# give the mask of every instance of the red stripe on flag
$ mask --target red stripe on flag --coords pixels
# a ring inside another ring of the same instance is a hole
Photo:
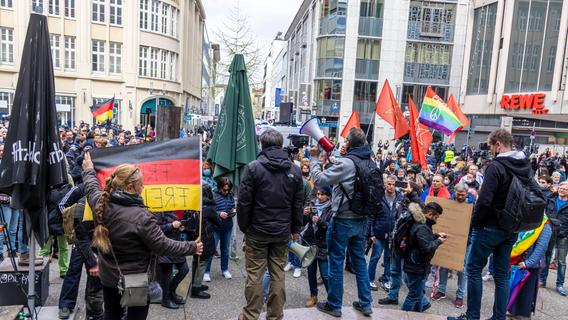
[[[144,185],[148,185],[183,184],[191,184],[196,185],[200,184],[200,161],[193,159],[183,159],[179,160],[164,160],[139,163],[135,165],[141,169],[144,177]],[[97,170],[97,177],[102,187],[106,179],[117,167],[112,167],[99,170]]]
[[[114,106],[114,100],[112,100],[107,103],[103,105],[102,105],[98,108],[96,110],[92,111],[93,116],[96,117],[106,112],[113,110]]]

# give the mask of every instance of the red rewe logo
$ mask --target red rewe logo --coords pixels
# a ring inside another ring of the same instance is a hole
[[[534,94],[526,94],[504,95],[502,97],[501,104],[501,108],[507,110],[514,110],[531,109],[532,114],[548,114],[549,110],[544,106],[545,94],[541,93],[536,93]]]

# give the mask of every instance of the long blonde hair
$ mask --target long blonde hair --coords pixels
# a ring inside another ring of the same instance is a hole
[[[93,236],[92,245],[97,248],[103,253],[107,253],[110,252],[111,246],[109,235],[109,231],[104,224],[104,214],[112,191],[125,191],[129,185],[138,181],[143,176],[138,168],[131,164],[122,164],[116,168],[106,180],[104,189],[97,203],[95,210],[96,225]]]

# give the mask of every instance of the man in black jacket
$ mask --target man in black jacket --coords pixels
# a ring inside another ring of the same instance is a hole
[[[472,215],[471,248],[468,254],[466,270],[468,283],[467,284],[467,312],[458,317],[448,317],[449,320],[458,319],[463,320],[480,319],[480,312],[483,286],[481,277],[481,273],[487,262],[489,255],[493,253],[493,275],[495,283],[493,314],[492,319],[501,320],[506,319],[506,308],[508,300],[509,284],[509,268],[510,254],[513,246],[517,239],[517,234],[499,228],[499,212],[504,209],[511,182],[514,174],[523,182],[527,182],[531,177],[531,168],[530,163],[523,152],[511,150],[513,139],[511,133],[501,128],[494,131],[489,135],[488,140],[490,151],[495,157],[485,171],[484,181]]]
[[[432,202],[426,205],[423,210],[415,203],[410,204],[409,210],[415,220],[409,232],[409,247],[404,259],[403,269],[406,274],[406,280],[409,292],[401,309],[405,311],[422,312],[424,306],[423,301],[425,282],[427,277],[430,272],[430,262],[439,246],[446,241],[447,235],[443,233],[437,234],[433,233],[432,228],[443,211],[442,207],[436,203]]]
[[[275,130],[267,130],[260,137],[262,151],[257,160],[247,165],[241,181],[238,197],[237,216],[239,227],[245,235],[245,253],[247,276],[247,281],[245,291],[246,305],[243,309],[240,319],[250,320],[259,318],[263,303],[262,277],[268,264],[271,282],[267,305],[267,319],[282,319],[285,300],[284,273],[283,269],[287,261],[287,244],[291,235],[297,240],[303,223],[303,215],[304,193],[302,176],[299,167],[295,166],[283,149],[283,136]]]

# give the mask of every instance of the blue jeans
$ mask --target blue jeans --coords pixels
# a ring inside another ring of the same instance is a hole
[[[20,210],[12,208],[6,204],[1,205],[2,214],[0,216],[0,221],[6,229],[9,241],[9,250],[16,251],[16,239],[18,231],[18,226],[20,218],[21,212]],[[4,240],[4,232],[0,232],[0,248],[3,252]]]
[[[495,285],[493,312],[492,320],[502,320],[506,319],[506,308],[508,300],[509,288],[509,264],[511,251],[513,246],[517,239],[517,234],[498,229],[490,228],[485,228],[481,229],[473,229],[471,233],[471,247],[468,255],[466,268],[467,280],[467,306],[467,319],[480,319],[480,312],[483,286],[481,276],[482,271],[487,263],[488,258],[491,253],[493,254],[493,274]]]
[[[408,287],[409,291],[407,296],[400,310],[418,312],[422,312],[424,304],[423,305],[423,300],[425,297],[425,284],[427,275],[422,274],[406,273],[406,283]]]
[[[399,293],[402,282],[403,272],[402,274],[403,263],[403,259],[397,256],[396,254],[392,253],[391,258],[391,262],[390,266],[391,266],[390,276],[391,286],[388,293],[388,299],[398,301]],[[422,300],[422,308],[430,303],[429,302],[425,295],[423,295]]]
[[[564,285],[565,276],[566,268],[566,257],[568,253],[568,237],[567,237],[557,239],[557,262],[558,260],[557,269],[557,275],[556,286],[558,287]],[[549,268],[546,265],[545,268]]]
[[[221,272],[228,271],[229,264],[230,246],[232,234],[232,228],[222,231],[214,231],[215,248],[217,248],[218,243],[220,242],[221,266]],[[208,262],[208,264],[205,272],[210,273],[213,257],[211,257]]]
[[[288,262],[292,264],[296,269],[301,268],[301,262],[299,258],[296,254],[292,253],[289,249],[288,254]],[[300,241],[296,241],[296,242],[301,244],[301,242]]]
[[[378,280],[384,283],[390,281],[390,257],[389,240],[385,239],[378,240],[378,238],[373,246],[368,270],[370,283],[375,281],[377,266],[382,254],[384,263],[384,271],[383,276]]]
[[[317,273],[318,265],[322,280],[327,293],[328,288],[329,278],[329,264],[327,259],[315,259],[311,265],[307,267],[308,275],[308,281],[310,293],[310,296],[318,296]]]
[[[446,289],[448,277],[449,270],[445,268],[439,268],[439,281],[437,289],[437,293],[438,292],[445,294],[446,293]],[[460,271],[457,273],[458,279],[458,287],[456,293],[456,298],[463,299],[465,291],[466,283],[466,278],[464,272]]]
[[[71,310],[75,309],[76,304],[78,295],[79,285],[81,277],[83,265],[85,260],[82,254],[78,248],[74,247],[72,250],[71,256],[69,264],[69,268],[64,279],[61,289],[59,300],[59,308],[68,308]]]
[[[358,297],[362,308],[370,307],[372,302],[368,273],[365,257],[366,232],[367,226],[367,219],[349,219],[333,218],[328,228],[327,235],[329,266],[329,278],[328,305],[335,310],[340,310],[342,306],[343,292],[343,279],[345,255],[347,250],[351,261],[351,265],[355,272],[356,276],[358,292]]]
[[[270,274],[268,268],[266,268],[266,270],[263,276],[263,283],[262,281],[263,289],[263,296],[265,301],[269,300],[268,299],[269,290],[270,280]]]

